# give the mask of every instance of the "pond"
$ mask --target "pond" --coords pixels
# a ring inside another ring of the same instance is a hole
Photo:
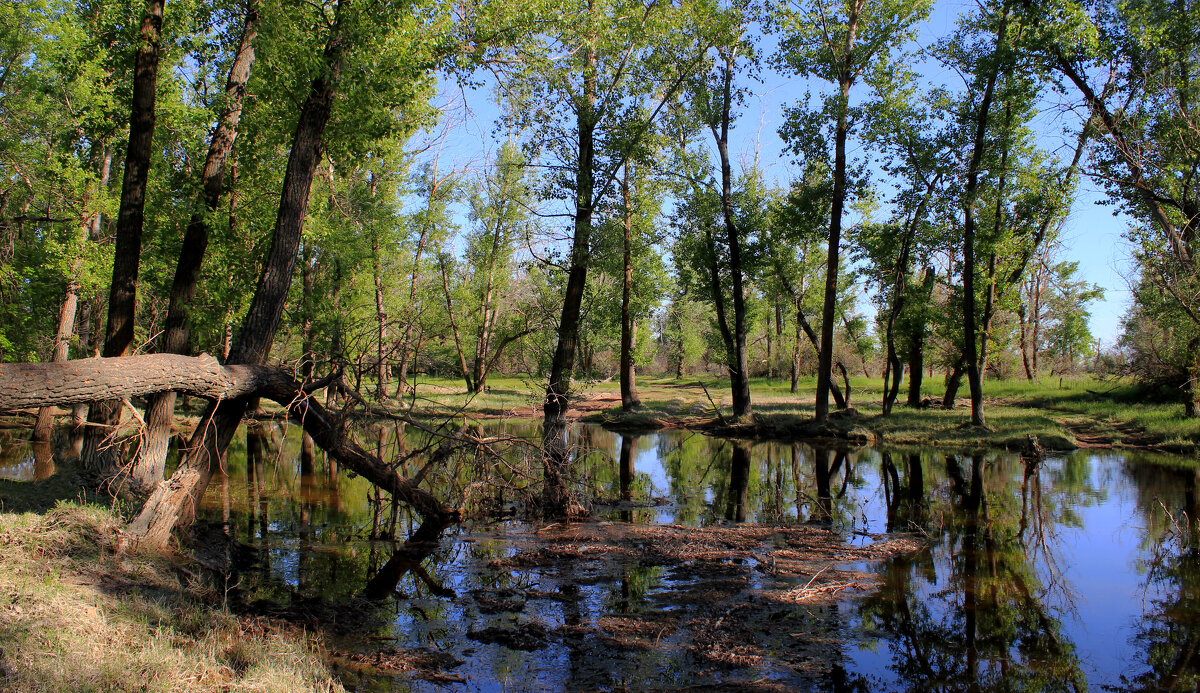
[[[732,551],[719,570],[700,570],[693,560],[642,560],[639,556],[575,544],[569,560],[544,560],[545,538],[562,529],[519,520],[526,496],[521,458],[533,449],[510,444],[507,460],[457,457],[426,479],[440,494],[478,509],[471,521],[450,529],[432,552],[395,551],[400,545],[371,536],[405,536],[413,519],[381,502],[365,481],[338,473],[320,455],[305,452],[298,429],[269,424],[238,435],[224,475],[213,479],[198,532],[231,536],[240,544],[221,589],[242,609],[299,619],[328,634],[330,654],[350,690],[637,690],[697,687],[752,690],[1193,690],[1200,682],[1200,532],[1191,522],[1200,510],[1195,460],[1129,451],[1083,450],[1030,463],[1011,453],[956,454],[940,449],[829,451],[806,444],[723,440],[682,430],[627,437],[585,424],[570,429],[577,488],[594,501],[595,528],[666,525],[681,533],[795,526],[829,528],[834,539],[867,552],[888,536],[905,535],[914,548],[881,560],[852,558],[835,568],[851,576],[837,599],[789,604],[763,598],[773,587],[796,587],[761,553]],[[391,425],[363,434],[387,459],[426,449],[429,436]],[[34,459],[0,457],[0,478],[33,478]],[[491,424],[487,434],[537,440],[536,423]],[[488,464],[491,484],[477,484],[481,464]]]

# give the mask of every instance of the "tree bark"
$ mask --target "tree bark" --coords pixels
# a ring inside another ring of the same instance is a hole
[[[1023,367],[1028,381],[1033,381],[1034,379],[1030,358],[1028,344],[1029,323],[1027,317],[1027,304],[1023,302],[1018,309],[1018,314],[1020,329],[1020,346],[1021,350]]]
[[[1185,417],[1190,418],[1200,417],[1200,336],[1191,340],[1189,344],[1191,355],[1188,366],[1188,380],[1183,389]]]
[[[279,389],[273,382],[279,369],[255,365],[221,365],[211,354],[194,357],[171,354],[153,354],[136,356],[78,359],[55,363],[20,363],[0,364],[0,411],[14,411],[41,406],[62,406],[108,398],[123,399],[146,396],[170,390],[212,400],[241,398],[259,390]]]
[[[801,342],[801,333],[802,329],[798,320],[796,326],[791,357],[790,372],[790,392],[793,394],[798,394]]]
[[[376,313],[376,361],[375,368],[377,381],[376,386],[376,398],[381,404],[386,398],[386,388],[389,372],[385,359],[385,345],[387,318],[384,301],[384,295],[383,274],[378,232],[373,230],[371,234],[371,240]],[[373,202],[376,198],[377,190],[377,180],[373,174],[370,181],[370,195]]]
[[[588,46],[584,59],[583,103],[577,109],[578,159],[576,163],[574,232],[570,258],[570,266],[558,331],[558,338],[543,406],[543,510],[547,516],[565,517],[574,513],[568,478],[569,454],[565,437],[567,399],[579,338],[579,323],[589,261],[594,198],[594,152],[596,81],[596,55],[593,47]]]
[[[171,389],[212,400],[243,403],[243,408],[260,395],[283,405],[291,419],[301,424],[319,446],[340,463],[412,506],[427,519],[451,521],[458,513],[401,476],[346,437],[344,428],[282,368],[251,364],[222,366],[210,355],[191,357],[169,354],[158,354],[122,357],[81,359],[59,363],[21,363],[0,365],[0,412],[25,409],[38,404],[63,406],[107,396],[125,398],[148,395]],[[136,541],[143,526],[161,527],[166,517],[143,511],[130,527],[128,541]],[[204,470],[191,463],[193,450],[179,468],[185,477],[204,476]],[[211,406],[198,429],[200,436],[212,428],[212,415],[220,413]],[[176,487],[172,497],[183,499],[184,490],[174,474],[167,485]],[[193,505],[182,502],[170,515],[190,515]],[[165,501],[156,490],[151,502],[163,507]],[[143,541],[139,545],[152,548],[156,544]]]
[[[798,328],[803,330],[813,348],[819,352],[820,348],[818,335],[808,322],[801,306],[802,299],[795,293],[796,299],[796,313]],[[833,396],[837,409],[844,409],[847,405],[845,395],[831,377],[829,384],[829,393]],[[798,347],[794,371],[798,372]],[[798,380],[798,376],[794,376],[793,381]],[[797,391],[793,387],[793,392]]]
[[[189,316],[197,288],[210,234],[208,219],[217,210],[225,177],[226,163],[236,141],[246,86],[255,57],[253,42],[256,36],[259,19],[256,1],[248,5],[238,50],[228,76],[225,89],[226,105],[212,136],[202,172],[202,195],[186,229],[171,289],[165,326],[159,347],[160,353],[187,354],[190,333]],[[148,491],[163,478],[174,416],[176,393],[166,392],[149,399],[145,416],[146,422],[131,474],[131,481],[139,490]]]
[[[141,251],[141,242],[145,199],[155,123],[156,87],[164,0],[147,0],[139,35],[139,44],[135,64],[129,135],[115,238],[113,267],[103,354],[107,357],[123,356],[128,353],[133,341],[136,306],[136,289]],[[99,466],[96,455],[102,438],[110,433],[120,414],[120,403],[108,400],[93,403],[88,420],[97,426],[88,438],[85,448],[85,463]]]
[[[909,337],[908,365],[909,377],[909,384],[907,402],[907,406],[916,408],[921,406],[921,390],[924,373],[924,346],[926,338],[927,326],[926,312],[924,308],[932,294],[935,277],[933,267],[927,267],[925,273],[922,285],[922,311],[913,325]]]
[[[575,175],[575,202],[574,231],[570,257],[570,266],[558,331],[558,338],[543,406],[545,426],[564,421],[568,403],[567,398],[579,337],[579,323],[590,255],[590,240],[594,203],[594,185],[596,110],[597,85],[596,81],[597,59],[594,47],[587,46],[584,58],[583,102],[578,105],[576,115],[578,150]]]
[[[488,369],[484,366],[491,348],[498,308],[493,305],[495,288],[495,266],[501,247],[504,215],[502,211],[508,199],[497,200],[500,207],[497,214],[492,236],[492,244],[487,264],[485,285],[481,293],[480,308],[481,319],[469,381],[469,389],[477,394],[483,391]]]
[[[461,344],[460,333],[455,315],[451,291],[449,286],[447,269],[444,256],[439,259],[447,313],[460,366],[468,392],[477,392],[472,375],[472,371],[468,369],[464,352]]]
[[[856,39],[858,15],[857,10],[852,10],[848,18],[847,34],[843,58],[845,63],[837,68],[840,94],[835,135],[834,185],[833,189],[821,330],[821,344],[819,352],[815,409],[816,422],[826,422],[829,411],[829,395],[832,376],[834,340],[834,318],[837,295],[837,285],[842,218],[846,194],[846,143],[848,132],[849,91],[853,78],[851,71],[854,44]]]
[[[956,398],[963,374],[963,363],[964,359],[960,359],[953,367],[949,375],[947,376],[945,390],[942,403],[943,409],[951,410],[955,407]]]

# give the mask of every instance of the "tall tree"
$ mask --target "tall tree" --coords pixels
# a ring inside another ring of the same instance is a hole
[[[439,52],[447,49],[438,40],[417,47],[391,40],[399,33],[424,29],[437,34],[440,15],[418,16],[397,11],[388,15],[389,21],[381,22],[375,13],[342,0],[334,8],[325,32],[324,47],[312,68],[312,75],[298,118],[283,179],[272,239],[250,307],[228,362],[252,365],[266,364],[283,313],[301,243],[313,180],[328,148],[324,139],[338,93],[347,93],[348,106],[361,105],[354,97],[363,89],[386,93],[393,108],[402,109],[406,103],[423,103],[429,96],[428,70],[439,60]],[[131,544],[163,547],[175,527],[189,523],[212,476],[222,463],[224,452],[253,397],[240,397],[215,401],[207,407],[189,443],[187,454],[170,478],[156,487],[126,532]],[[342,79],[348,59],[359,65],[385,57],[406,71],[407,79],[396,83],[394,74],[364,71],[357,82],[348,84]],[[327,414],[315,403],[301,402],[298,417],[313,416],[315,426],[324,423],[321,445],[337,447],[345,444],[335,429],[328,427]],[[359,136],[368,139],[373,111],[341,114],[360,127]],[[413,126],[390,110],[383,120],[381,134]],[[339,145],[353,152],[354,141],[342,140]],[[394,493],[409,486],[392,479]]]
[[[563,421],[579,338],[581,308],[586,287],[595,211],[615,189],[618,175],[626,160],[642,145],[656,119],[700,60],[711,29],[700,22],[705,8],[688,4],[677,6],[625,0],[566,0],[548,9],[558,16],[553,25],[519,48],[519,70],[513,70],[504,90],[513,127],[529,132],[530,163],[547,165],[554,173],[547,178],[547,197],[565,200],[566,214],[571,220],[570,249],[567,254],[567,281],[544,407],[546,422]]]
[[[693,276],[701,281],[715,310],[717,328],[724,347],[726,369],[729,375],[734,419],[742,422],[752,416],[749,376],[747,306],[748,257],[745,250],[751,234],[763,226],[766,204],[758,171],[745,171],[740,181],[735,181],[730,148],[730,133],[747,90],[734,84],[739,76],[757,70],[758,54],[742,34],[745,20],[735,9],[725,13],[734,30],[707,52],[704,68],[688,81],[687,99],[674,124],[678,164],[674,167],[682,172],[681,195],[687,196],[675,223],[683,235],[680,246],[700,271]],[[693,145],[693,138],[711,136],[713,151]],[[717,171],[712,173],[709,150],[715,155]]]
[[[885,352],[884,385],[882,415],[889,415],[898,397],[905,366],[900,354],[902,343],[909,343],[909,378],[921,378],[921,363],[913,364],[912,348],[925,340],[923,322],[919,316],[931,288],[932,276],[926,271],[926,281],[913,281],[911,266],[928,267],[939,242],[932,219],[938,202],[947,196],[942,183],[946,179],[948,139],[936,115],[917,105],[916,74],[898,65],[877,77],[873,84],[876,96],[867,108],[866,139],[882,154],[880,166],[898,182],[890,219],[883,223],[863,225],[855,235],[856,254],[863,262],[868,279],[877,287]]]
[[[820,131],[822,120],[832,123],[834,149],[832,159],[833,184],[830,220],[816,400],[816,419],[820,422],[827,420],[833,360],[833,334],[843,214],[848,196],[854,192],[848,178],[847,143],[852,126],[851,90],[863,76],[889,60],[894,49],[912,38],[915,25],[928,14],[931,4],[928,0],[844,0],[828,3],[817,0],[800,4],[790,3],[779,6],[772,18],[783,35],[775,61],[779,66],[798,75],[817,78],[832,84],[835,90],[825,98],[823,110],[819,117],[802,104],[790,108],[781,134],[795,153],[805,156],[828,157],[828,151]]]
[[[142,253],[142,229],[156,115],[155,106],[164,5],[164,0],[147,0],[139,36],[140,41],[136,55],[131,106],[130,127],[116,228],[113,268],[103,355],[109,357],[128,355],[133,343],[139,261]],[[99,427],[89,438],[87,457],[92,464],[101,437],[107,434],[120,415],[119,402],[106,401],[93,403],[88,420]]]
[[[478,393],[484,391],[487,379],[508,348],[537,329],[540,323],[539,311],[518,296],[522,287],[516,255],[518,244],[531,235],[533,201],[531,182],[522,153],[511,143],[506,143],[487,172],[481,176],[467,197],[471,227],[464,239],[463,259],[455,281],[451,281],[447,267],[454,261],[444,256],[440,259],[448,313],[460,366],[468,391]]]

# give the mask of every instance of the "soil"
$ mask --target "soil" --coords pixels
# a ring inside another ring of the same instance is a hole
[[[1075,436],[1077,447],[1081,449],[1093,449],[1130,448],[1147,449],[1157,447],[1156,441],[1146,435],[1144,430],[1132,423],[1119,423],[1108,425],[1092,420],[1080,419],[1060,422]]]

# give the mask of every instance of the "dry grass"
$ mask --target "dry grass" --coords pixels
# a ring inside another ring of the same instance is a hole
[[[266,619],[238,617],[197,598],[203,591],[185,565],[158,558],[126,557],[113,553],[113,543],[120,524],[112,513],[100,507],[63,504],[44,514],[0,514],[0,691],[339,691],[344,689],[331,677],[323,661],[320,643],[293,627]]]

